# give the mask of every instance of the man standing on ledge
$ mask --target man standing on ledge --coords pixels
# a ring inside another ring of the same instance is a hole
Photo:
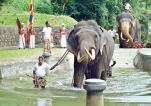
[[[52,29],[50,26],[49,28],[50,24],[47,20],[45,23],[47,25],[43,28],[42,35],[42,40],[44,43],[44,52],[48,52],[51,53],[51,39],[52,41],[51,37]]]
[[[24,23],[21,23],[21,29],[19,31],[19,35],[20,33],[19,38],[19,49],[24,48],[25,50],[25,30]]]
[[[33,82],[35,86],[35,88],[39,88],[40,85],[42,87],[40,88],[45,88],[46,84],[46,78],[45,80],[46,70],[52,70],[52,69],[49,64],[48,64],[42,61],[44,60],[43,56],[39,56],[38,61],[39,59],[39,62],[35,64],[33,72],[33,77],[35,80]]]
[[[66,48],[67,44],[66,46],[66,28],[64,23],[62,23],[62,25],[60,29],[60,40],[61,48]]]

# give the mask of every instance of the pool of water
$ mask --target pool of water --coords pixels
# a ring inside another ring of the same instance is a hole
[[[0,80],[0,106],[52,106],[86,106],[86,91],[82,88],[75,88],[70,85],[72,85],[73,71],[69,70],[60,70],[58,71],[53,72],[48,76],[47,77],[47,82],[46,89],[37,89],[33,88],[34,86],[32,82],[32,78],[26,76],[21,76],[18,78],[14,79],[10,79]],[[107,87],[105,91],[104,92],[104,106],[151,106],[151,72],[144,71],[132,68],[114,68],[113,75],[112,77],[107,77]]]

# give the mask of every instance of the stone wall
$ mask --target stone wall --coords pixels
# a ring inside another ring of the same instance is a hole
[[[150,54],[151,50],[146,48],[145,48],[138,50],[137,54],[133,60],[133,64],[136,68],[144,70],[151,71],[151,55]]]
[[[16,46],[18,46],[19,39],[18,28],[16,27],[0,27],[0,47]],[[36,34],[35,44],[38,46],[42,46],[41,38],[42,32],[43,27],[34,27],[35,29],[35,36]],[[59,32],[59,27],[52,27],[52,30],[55,36],[54,41],[54,45],[58,45],[60,44],[59,39],[60,41]],[[72,29],[71,27],[66,27],[67,29],[67,35],[69,34]],[[26,36],[27,34],[27,27],[26,29]]]
[[[28,60],[18,61],[20,60],[7,64],[0,64],[0,79],[7,79],[16,78],[20,76],[20,75],[22,76],[26,76],[26,74],[31,75],[32,75],[33,68],[37,61],[37,59],[33,59],[35,60]],[[56,66],[57,67],[52,70],[49,70],[47,71],[48,73],[47,72],[48,76],[50,72],[52,72],[60,70],[69,70],[73,69],[73,60],[74,56],[70,53],[69,53],[66,58],[62,61],[60,65]],[[60,56],[58,57],[50,57],[49,62],[50,66],[52,66],[57,63],[60,58]]]

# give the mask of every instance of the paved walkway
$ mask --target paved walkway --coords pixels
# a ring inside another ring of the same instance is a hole
[[[133,64],[133,58],[136,56],[137,52],[139,49],[119,49],[117,44],[115,45],[114,58],[116,59],[117,65],[116,63],[115,67],[133,68],[134,67]],[[42,55],[42,53],[40,54],[35,55],[31,56],[26,57],[28,56],[21,57],[15,58],[0,59],[0,65],[9,64],[16,62],[27,61],[32,61],[30,60],[37,61],[38,56]],[[65,49],[59,48],[55,48],[52,52],[52,57],[51,55],[50,59],[58,61],[65,52],[66,51],[66,47]],[[67,56],[69,56],[69,58],[73,58],[73,57],[71,53],[68,54],[71,54]],[[71,60],[71,64],[73,64],[73,59],[69,59]],[[151,49],[149,52],[151,53]]]
[[[41,53],[31,56],[25,56],[12,58],[8,58],[0,59],[0,65],[9,64],[16,63],[14,62],[28,61],[38,61],[38,57],[43,54]],[[56,49],[52,51],[52,56],[49,58],[51,58],[59,60],[66,50],[66,48],[61,49],[63,48],[54,48]]]

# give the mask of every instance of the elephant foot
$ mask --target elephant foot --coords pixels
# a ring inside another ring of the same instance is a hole
[[[108,71],[107,74],[108,76],[112,76],[112,71]]]
[[[73,87],[74,86],[76,88],[81,88],[81,87],[80,83],[74,83]]]

